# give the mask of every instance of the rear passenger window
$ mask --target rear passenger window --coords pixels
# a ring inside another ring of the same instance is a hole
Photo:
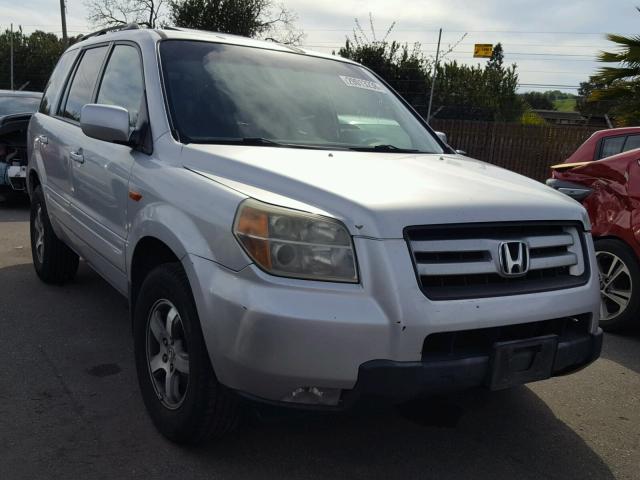
[[[624,146],[624,151],[627,151],[635,149],[640,148],[640,135],[631,135],[627,137],[627,140]]]
[[[49,115],[51,110],[55,108],[54,103],[59,94],[70,67],[77,54],[77,50],[64,53],[58,62],[53,72],[50,77],[41,101],[39,111],[44,114]]]
[[[604,139],[601,151],[599,158],[605,158],[616,154],[621,153],[623,147],[625,142],[626,138],[625,136],[621,136],[617,137],[613,137]]]
[[[96,103],[125,107],[129,113],[130,126],[135,127],[144,92],[142,69],[137,48],[127,45],[116,45],[108,61],[100,87]]]
[[[66,101],[61,115],[72,120],[79,121],[81,110],[84,105],[92,102],[92,97],[97,78],[107,50],[106,46],[86,50],[77,68],[68,92]]]

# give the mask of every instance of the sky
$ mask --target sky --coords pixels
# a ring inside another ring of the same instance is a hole
[[[574,92],[581,81],[585,81],[600,66],[593,60],[598,52],[613,47],[605,38],[605,33],[640,34],[640,14],[634,7],[640,0],[421,0],[282,0],[286,7],[298,15],[298,27],[305,32],[303,45],[315,50],[330,52],[343,45],[346,37],[352,34],[356,17],[370,36],[369,17],[371,13],[377,39],[382,38],[391,24],[396,22],[388,39],[411,43],[419,42],[427,56],[435,55],[439,28],[443,29],[442,48],[455,43],[466,33],[465,37],[447,58],[470,64],[484,61],[473,57],[473,44],[502,42],[506,63],[517,63],[522,91],[533,90],[541,91],[555,89]],[[0,0],[0,29],[8,28],[10,23],[23,26],[25,33],[38,29],[61,34],[59,0]],[[67,24],[70,35],[91,31],[82,0],[67,0]]]

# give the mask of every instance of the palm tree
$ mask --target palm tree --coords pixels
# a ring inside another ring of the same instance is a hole
[[[609,34],[606,38],[618,46],[617,52],[601,52],[598,57],[598,62],[609,63],[616,63],[616,66],[602,67],[592,79],[596,82],[605,85],[601,88],[593,91],[588,100],[593,101],[605,102],[612,106],[612,112],[619,124],[624,125],[636,124],[640,123],[640,36],[628,36]]]

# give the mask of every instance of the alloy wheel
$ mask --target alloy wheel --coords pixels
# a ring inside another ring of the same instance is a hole
[[[38,262],[41,264],[43,263],[44,255],[44,237],[45,233],[43,217],[43,213],[42,206],[38,204],[37,208],[36,213],[34,220],[35,239],[35,249]]]
[[[147,361],[148,369],[155,392],[159,400],[166,408],[173,410],[178,409],[185,399],[189,380],[189,357],[183,324],[178,311],[170,301],[165,299],[156,301],[150,311],[147,321],[146,335],[147,339]]]
[[[624,312],[629,304],[632,293],[632,278],[627,265],[623,261],[620,257],[610,252],[604,251],[598,251],[596,254],[599,272],[600,282],[601,301],[600,312],[601,320],[606,321],[612,320]]]

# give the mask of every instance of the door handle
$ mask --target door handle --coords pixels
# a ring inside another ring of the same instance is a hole
[[[36,138],[39,142],[40,143],[44,145],[48,144],[48,137],[44,135],[38,135]]]
[[[70,158],[77,163],[81,163],[80,164],[84,163],[84,157],[81,151],[76,152],[72,151],[69,153]]]

